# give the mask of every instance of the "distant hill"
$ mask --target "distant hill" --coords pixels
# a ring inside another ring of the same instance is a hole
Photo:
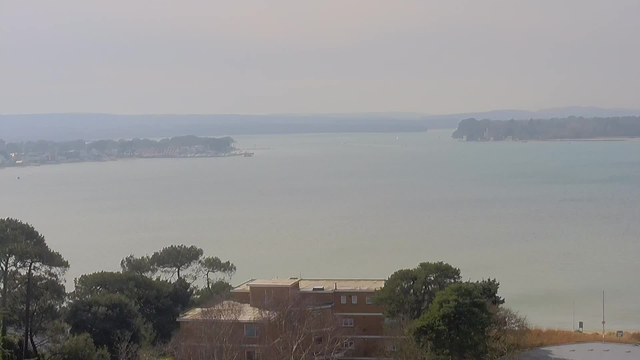
[[[323,115],[247,115],[225,114],[203,115],[124,115],[102,114],[36,114],[32,115],[0,115],[0,138],[9,141],[43,140],[60,141],[79,139],[89,140],[104,139],[156,138],[186,135],[209,136],[226,136],[256,134],[328,133],[365,132],[416,132],[427,131],[428,127],[426,121],[393,118],[387,117]]]
[[[167,115],[122,115],[91,113],[0,115],[0,138],[9,141],[43,140],[60,141],[82,139],[86,140],[132,138],[158,138],[184,135],[215,136],[258,134],[327,133],[352,132],[418,132],[433,129],[456,128],[462,119],[471,118],[500,120],[519,119],[566,117],[571,115],[589,117],[640,115],[640,110],[616,109],[606,109],[591,107],[564,107],[533,112],[520,110],[499,110],[487,112],[440,115],[434,115],[406,112],[349,113],[242,115],[237,114]]]

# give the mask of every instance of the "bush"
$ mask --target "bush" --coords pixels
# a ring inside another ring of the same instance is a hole
[[[60,360],[109,360],[110,358],[108,351],[104,348],[97,349],[89,334],[84,333],[79,335],[69,337],[63,344],[60,350]]]

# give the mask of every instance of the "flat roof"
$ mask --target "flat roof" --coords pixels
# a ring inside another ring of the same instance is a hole
[[[247,283],[247,286],[251,287],[252,286],[281,286],[288,287],[292,286],[297,283],[298,283],[299,279],[257,279]]]
[[[240,292],[249,291],[250,286],[292,286],[298,282],[300,290],[304,292],[309,291],[313,291],[313,287],[323,287],[325,291],[374,291],[378,290],[384,286],[385,279],[350,279],[346,278],[336,279],[338,278],[330,279],[302,279],[292,278],[290,279],[251,279],[235,287],[232,291]]]
[[[301,279],[299,285],[301,291],[313,291],[313,288],[319,286],[324,287],[325,291],[359,291],[357,290],[366,291],[374,291],[383,287],[385,280],[381,279]]]
[[[640,358],[640,346],[634,345],[615,343],[579,343],[563,345],[544,347],[531,350],[514,357],[513,359],[526,360],[557,360],[559,359],[566,360],[627,360]],[[509,357],[504,357],[505,360],[512,359]]]
[[[194,308],[181,315],[178,319],[178,321],[227,321],[250,322],[256,322],[270,312],[253,307],[248,304],[231,301],[223,301],[223,302],[212,307],[208,308]]]

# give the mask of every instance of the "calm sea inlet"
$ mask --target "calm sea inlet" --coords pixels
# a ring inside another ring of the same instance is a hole
[[[396,269],[416,266],[421,261],[445,261],[461,268],[464,279],[498,278],[507,305],[525,314],[534,325],[571,329],[574,301],[576,323],[584,320],[586,329],[601,329],[602,290],[606,291],[607,327],[612,330],[640,329],[640,141],[602,142],[527,142],[465,143],[452,140],[448,130],[425,133],[397,134],[332,134],[236,136],[240,148],[263,148],[250,158],[153,159],[0,169],[0,217],[15,217],[33,224],[71,264],[66,283],[72,289],[73,279],[83,273],[118,269],[120,259],[129,254],[144,255],[171,244],[184,243],[202,247],[206,254],[228,259],[238,266],[234,284],[252,277],[386,277]]]

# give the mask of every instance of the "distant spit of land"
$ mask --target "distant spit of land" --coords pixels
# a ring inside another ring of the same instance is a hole
[[[28,166],[79,162],[108,161],[126,158],[189,158],[239,156],[252,156],[253,153],[239,150],[234,147],[235,140],[229,137],[217,138],[190,136],[180,136],[158,140],[142,139],[137,138],[129,140],[100,140],[87,142],[82,140],[55,142],[45,140],[7,143],[0,139],[0,167],[19,166]]]

